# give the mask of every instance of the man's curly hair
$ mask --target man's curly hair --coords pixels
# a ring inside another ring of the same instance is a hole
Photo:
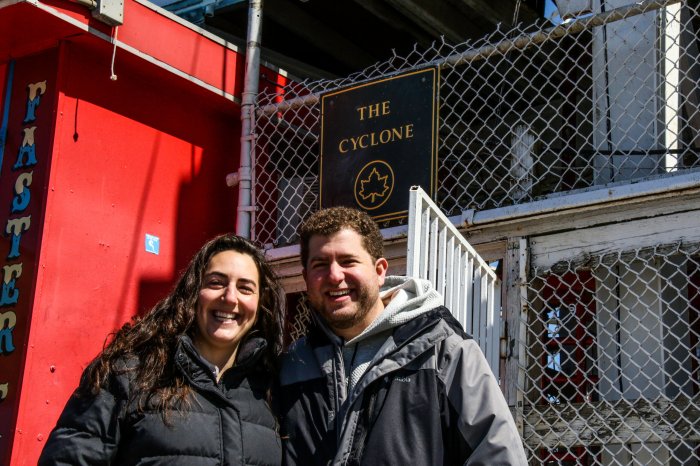
[[[309,254],[309,242],[313,235],[330,236],[344,229],[352,229],[361,236],[363,247],[375,261],[384,256],[383,238],[378,226],[366,212],[356,209],[344,207],[332,207],[315,212],[299,226],[299,231],[302,267],[306,267]]]

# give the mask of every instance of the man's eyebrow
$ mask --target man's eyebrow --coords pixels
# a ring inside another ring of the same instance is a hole
[[[351,259],[359,257],[359,254],[353,253],[347,253],[343,254],[337,254],[335,257],[338,259]],[[328,255],[317,255],[313,256],[310,256],[308,260],[309,262],[314,261],[324,261],[328,260]]]

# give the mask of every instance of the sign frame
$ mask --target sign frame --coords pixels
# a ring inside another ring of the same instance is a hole
[[[434,66],[381,78],[336,90],[321,95],[319,175],[319,208],[338,206],[354,207],[366,211],[377,223],[408,219],[409,189],[413,186],[420,185],[432,198],[437,190],[439,109],[439,68]]]

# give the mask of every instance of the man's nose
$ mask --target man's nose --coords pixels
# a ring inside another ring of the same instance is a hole
[[[329,274],[328,276],[331,281],[336,282],[341,282],[344,278],[344,274],[342,266],[336,262],[332,262],[329,267]]]

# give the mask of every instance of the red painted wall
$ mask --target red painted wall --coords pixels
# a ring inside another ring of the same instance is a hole
[[[47,176],[44,182],[31,185],[33,197],[44,204],[44,220],[37,227],[40,243],[31,311],[27,316],[26,361],[22,369],[21,386],[10,465],[34,465],[44,442],[87,363],[100,351],[106,336],[136,313],[146,310],[167,293],[177,275],[204,241],[216,234],[235,229],[237,190],[225,187],[225,175],[237,169],[239,160],[240,110],[233,102],[134,56],[118,51],[115,66],[117,81],[110,80],[111,46],[86,34],[64,39],[38,56],[15,59],[15,77],[38,61],[44,64],[39,77],[48,81],[51,93],[37,110],[49,121],[49,138],[42,142]],[[146,233],[160,238],[160,253],[156,255],[145,251]],[[6,74],[7,67],[0,64],[0,71]],[[2,415],[0,423],[6,423],[8,418]]]

